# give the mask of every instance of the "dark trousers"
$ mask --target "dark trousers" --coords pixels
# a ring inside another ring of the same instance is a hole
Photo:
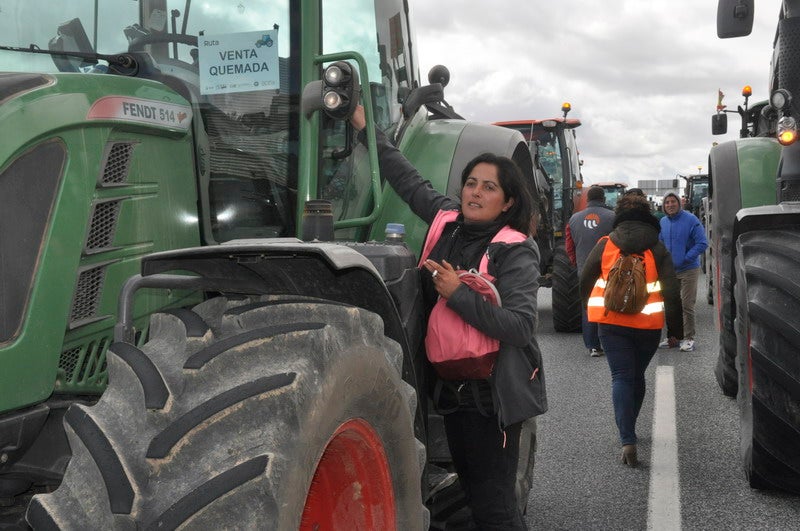
[[[515,490],[521,428],[521,422],[510,426],[505,429],[505,448],[503,432],[499,429],[497,416],[485,417],[476,411],[461,410],[443,416],[450,451],[476,525],[479,530],[527,530],[526,526],[518,508]]]
[[[598,335],[598,324],[593,322],[588,321],[587,309],[586,306],[582,305],[581,318],[582,316],[582,331],[584,343],[587,349],[596,349],[601,350],[602,348]]]
[[[622,444],[635,444],[637,440],[635,426],[644,399],[646,387],[645,371],[658,347],[661,331],[640,329],[604,324],[598,325],[598,333],[611,371],[612,383],[612,398],[617,426]]]

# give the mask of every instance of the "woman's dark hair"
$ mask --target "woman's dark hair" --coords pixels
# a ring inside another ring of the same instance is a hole
[[[484,163],[491,164],[497,168],[499,185],[503,191],[505,199],[513,198],[514,202],[507,212],[501,213],[497,220],[527,235],[530,231],[533,212],[533,202],[528,183],[524,180],[522,172],[516,163],[510,158],[489,153],[484,153],[472,159],[463,170],[461,178],[461,185],[462,189],[477,164]]]
[[[650,204],[646,197],[642,195],[630,194],[624,194],[618,201],[615,208],[616,215],[613,225],[614,229],[621,223],[628,221],[640,221],[650,225],[658,232],[660,229],[660,222],[651,212]]]
[[[639,210],[649,214],[651,213],[650,204],[645,196],[632,193],[628,193],[619,198],[615,208],[615,213],[619,214],[623,211],[632,210]]]

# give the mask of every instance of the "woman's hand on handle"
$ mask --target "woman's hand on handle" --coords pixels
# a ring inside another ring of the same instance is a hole
[[[355,110],[351,116],[350,121],[354,128],[358,131],[360,131],[366,127],[366,121],[364,109],[363,105],[357,105]]]
[[[452,265],[445,260],[440,264],[430,259],[425,261],[424,266],[432,275],[432,279],[435,287],[440,296],[447,299],[454,293],[461,283],[455,270]]]

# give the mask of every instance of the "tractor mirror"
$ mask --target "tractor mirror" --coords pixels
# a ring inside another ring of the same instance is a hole
[[[717,14],[717,34],[719,38],[728,38],[745,36],[750,34],[753,26],[754,4],[754,0],[719,0]]]
[[[723,113],[719,113],[712,116],[712,134],[716,135],[727,134],[727,115]]]

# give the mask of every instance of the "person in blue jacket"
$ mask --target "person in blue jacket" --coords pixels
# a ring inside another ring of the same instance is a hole
[[[680,342],[675,337],[668,337],[660,343],[660,348],[673,348],[679,345],[681,351],[687,352],[695,350],[694,338],[695,334],[695,308],[698,280],[700,273],[700,256],[708,246],[704,228],[698,218],[691,213],[682,209],[680,198],[674,193],[669,193],[664,196],[663,209],[666,215],[660,220],[661,229],[659,238],[670,251],[680,287],[683,312],[683,324],[684,336]]]

